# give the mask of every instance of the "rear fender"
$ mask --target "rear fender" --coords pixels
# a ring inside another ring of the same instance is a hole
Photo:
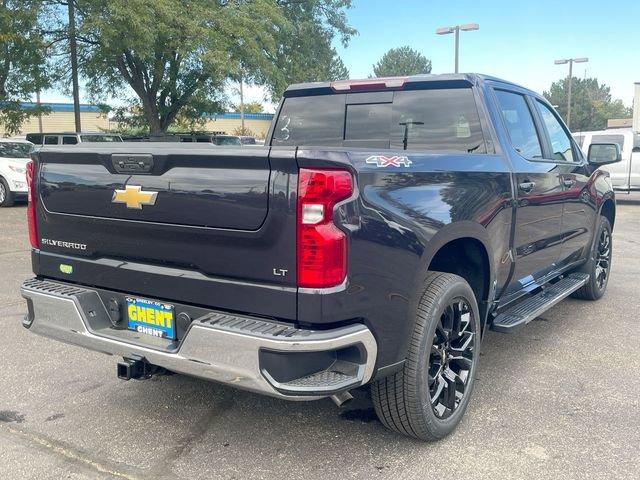
[[[483,247],[487,253],[489,269],[488,290],[487,298],[481,298],[477,299],[482,315],[482,321],[483,327],[486,322],[489,310],[488,305],[494,297],[496,288],[495,276],[495,266],[491,260],[492,259],[490,239],[487,230],[477,223],[470,221],[461,221],[446,225],[437,232],[428,242],[420,260],[420,267],[417,272],[417,276],[414,282],[415,289],[411,299],[411,311],[416,311],[423,292],[422,290],[429,271],[429,267],[437,253],[446,245],[453,241],[463,239],[472,239],[478,241]]]

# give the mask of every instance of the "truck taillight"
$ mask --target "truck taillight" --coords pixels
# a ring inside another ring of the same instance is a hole
[[[299,172],[298,186],[297,265],[297,283],[299,287],[316,288],[326,288],[341,284],[346,277],[347,265],[347,237],[333,222],[333,209],[336,203],[349,197],[353,192],[353,179],[351,173],[345,170],[329,169],[308,169],[302,168]]]
[[[39,241],[37,232],[36,217],[36,198],[37,200],[35,181],[35,166],[33,161],[29,161],[26,166],[26,176],[28,188],[28,196],[27,219],[30,243],[33,249],[39,249]]]

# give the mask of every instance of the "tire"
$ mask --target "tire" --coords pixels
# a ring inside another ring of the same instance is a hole
[[[604,294],[606,290],[611,271],[612,249],[612,229],[609,220],[605,217],[601,215],[593,247],[589,259],[578,271],[590,274],[589,282],[571,295],[575,298],[594,301],[601,298]]]
[[[14,205],[14,196],[9,187],[6,181],[2,178],[0,178],[0,207],[10,207]]]
[[[480,332],[480,318],[476,299],[472,289],[464,279],[456,275],[446,273],[430,272],[425,280],[423,292],[416,312],[415,325],[410,341],[404,367],[398,373],[374,382],[371,387],[372,399],[378,418],[388,428],[399,433],[425,441],[435,441],[444,437],[453,431],[459,423],[466,409],[473,390],[475,374],[479,360]]]

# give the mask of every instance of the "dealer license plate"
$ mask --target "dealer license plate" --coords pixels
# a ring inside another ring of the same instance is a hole
[[[174,306],[156,301],[138,298],[127,297],[126,301],[128,321],[128,328],[137,332],[161,338],[176,339],[175,329]]]

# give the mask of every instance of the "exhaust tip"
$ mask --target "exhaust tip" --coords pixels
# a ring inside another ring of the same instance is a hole
[[[345,391],[330,396],[331,400],[339,407],[341,407],[352,400],[353,400],[353,396],[351,395],[349,391]]]

